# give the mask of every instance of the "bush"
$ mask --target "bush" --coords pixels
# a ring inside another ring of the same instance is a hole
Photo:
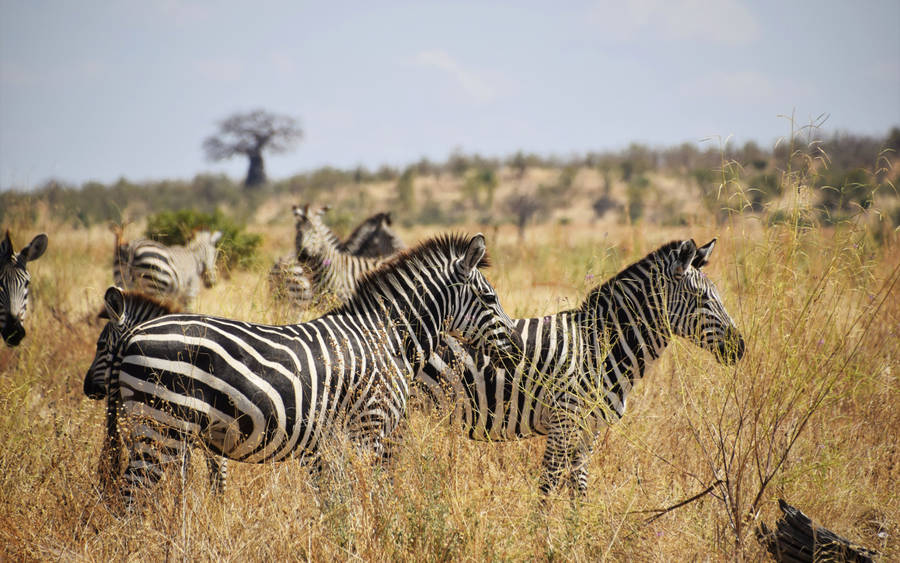
[[[194,231],[202,229],[213,231],[221,231],[223,235],[218,245],[220,250],[219,263],[227,269],[236,267],[247,268],[253,263],[257,256],[257,251],[263,239],[257,234],[244,232],[244,226],[227,217],[218,209],[211,213],[204,213],[191,209],[184,209],[175,211],[165,211],[149,216],[145,236],[167,245],[186,245]]]

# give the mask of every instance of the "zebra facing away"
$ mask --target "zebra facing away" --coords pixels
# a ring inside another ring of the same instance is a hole
[[[342,253],[364,257],[387,257],[407,247],[390,227],[392,222],[390,213],[379,213],[368,218],[359,225],[354,230],[344,242],[338,242],[337,247]],[[299,308],[307,308],[315,297],[311,273],[298,259],[295,251],[293,255],[280,257],[270,269],[268,278],[270,291],[277,297],[283,298],[289,303]],[[322,235],[331,240],[337,240],[336,236],[323,222],[316,226],[324,230]],[[310,214],[308,205],[305,209],[294,205],[294,213],[299,223],[301,219],[297,211],[303,209],[303,218]],[[324,205],[313,213],[320,215],[330,208]]]
[[[130,505],[134,489],[158,482],[166,465],[185,459],[187,443],[198,442],[226,458],[255,463],[281,460],[292,454],[320,468],[322,448],[336,431],[345,431],[352,442],[384,456],[384,439],[394,430],[405,411],[410,380],[435,348],[441,331],[455,331],[501,356],[521,350],[521,340],[479,268],[487,266],[484,239],[480,234],[470,239],[457,235],[434,238],[401,254],[363,278],[350,301],[319,319],[300,324],[280,326],[262,325],[202,315],[166,315],[143,323],[129,331],[116,346],[108,381],[108,419],[112,461],[118,459],[119,415],[130,420],[123,437],[130,457],[121,492]]]
[[[315,208],[309,205],[293,207],[296,223],[295,247],[298,260],[309,274],[313,299],[327,300],[332,299],[338,303],[345,303],[354,292],[360,276],[384,263],[390,257],[370,258],[351,255],[341,249],[341,244],[336,235],[323,222],[322,215],[328,210],[328,206]]]
[[[555,488],[566,473],[573,491],[583,495],[587,487],[587,463],[600,427],[617,421],[625,412],[627,395],[652,361],[659,357],[673,335],[681,336],[714,353],[719,362],[730,365],[742,357],[745,343],[725,308],[714,284],[702,272],[716,243],[715,239],[698,249],[693,240],[668,243],[627,268],[602,285],[593,289],[579,308],[544,317],[516,320],[516,329],[524,341],[524,353],[514,371],[505,370],[478,351],[447,337],[441,350],[430,357],[418,381],[437,402],[452,400],[451,420],[475,440],[506,441],[541,435],[548,436],[539,488],[544,495]]]
[[[95,357],[85,376],[84,392],[90,399],[99,400],[107,397],[109,371],[112,361],[113,354],[119,343],[129,330],[146,321],[165,315],[178,313],[171,303],[164,302],[140,292],[124,291],[112,285],[106,292],[104,297],[105,309],[101,315],[108,320],[98,339]],[[210,473],[210,483],[214,492],[224,494],[227,476],[227,461],[211,454],[206,457]],[[104,451],[108,451],[112,446],[110,441],[117,438],[108,431]],[[116,414],[107,411],[107,428],[113,428],[111,417]]]
[[[0,333],[6,346],[17,346],[26,335],[23,322],[28,312],[30,275],[26,268],[27,262],[36,260],[42,256],[46,249],[48,241],[47,235],[42,233],[34,237],[30,243],[23,248],[18,253],[14,252],[9,230],[6,230],[5,236],[0,243]]]
[[[121,245],[117,231],[113,269],[114,284],[122,288],[139,290],[177,303],[184,308],[191,308],[199,292],[201,283],[208,288],[217,282],[216,261],[217,254],[216,243],[223,237],[220,231],[211,232],[203,230],[196,232],[186,246],[175,245],[167,246],[155,241],[142,239]]]

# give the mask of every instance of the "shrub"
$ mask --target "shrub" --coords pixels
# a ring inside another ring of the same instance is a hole
[[[219,244],[220,254],[219,261],[227,270],[235,267],[248,268],[256,258],[262,239],[261,235],[244,232],[244,226],[227,217],[218,209],[211,213],[204,213],[191,209],[182,209],[175,211],[164,211],[148,217],[146,232],[147,237],[167,245],[185,245],[190,239],[194,230],[205,229],[212,231],[220,231],[224,234]]]

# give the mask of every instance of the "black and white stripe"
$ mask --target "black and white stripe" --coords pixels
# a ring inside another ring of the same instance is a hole
[[[5,237],[0,243],[0,335],[7,346],[17,346],[26,335],[23,323],[28,311],[30,275],[26,268],[27,262],[36,260],[42,256],[46,249],[48,241],[47,235],[42,233],[34,237],[30,243],[23,248],[18,253],[14,252],[9,230],[6,230]]]
[[[114,284],[122,288],[138,290],[173,301],[186,308],[192,307],[202,284],[208,288],[215,284],[217,279],[216,262],[217,252],[215,244],[223,237],[221,231],[211,232],[204,230],[195,233],[186,246],[167,246],[155,241],[143,239],[120,245],[117,237],[113,268]]]
[[[309,205],[302,207],[294,206],[294,212],[298,225],[309,223],[310,227],[315,229],[315,236],[335,246],[340,253],[362,257],[385,258],[405,248],[405,244],[390,227],[392,221],[389,213],[379,213],[368,218],[359,225],[344,242],[340,242],[337,237],[321,220],[321,215],[328,210],[329,206],[312,209]],[[298,260],[296,249],[294,255],[279,258],[270,270],[268,278],[270,291],[275,297],[283,300],[299,309],[306,309],[316,300],[316,296],[324,297],[329,292],[326,280],[319,284],[314,284],[315,276],[308,253],[305,260]],[[379,262],[371,262],[370,267],[375,267]]]
[[[506,369],[477,351],[449,337],[418,375],[433,399],[454,401],[452,418],[474,440],[509,441],[543,434],[548,437],[539,489],[545,493],[555,488],[566,473],[574,490],[583,494],[587,486],[587,464],[597,432],[605,424],[616,422],[625,412],[627,395],[652,361],[659,357],[673,334],[684,337],[715,354],[720,362],[731,364],[743,356],[744,342],[713,284],[702,272],[715,243],[715,239],[699,249],[692,240],[668,243],[590,292],[580,308],[543,317],[516,320],[516,329],[524,341],[524,354],[514,370]]]
[[[357,226],[339,247],[344,252],[356,256],[377,258],[391,255],[407,247],[399,236],[391,229],[392,219],[390,212],[381,212],[369,217]]]
[[[463,338],[486,345],[499,355],[520,349],[520,340],[491,287],[477,268],[486,266],[484,238],[480,234],[471,239],[455,235],[433,239],[407,251],[361,279],[358,289],[346,304],[313,322],[282,326],[261,325],[202,315],[166,315],[133,328],[117,346],[109,376],[110,435],[119,434],[119,413],[131,420],[125,442],[131,455],[122,490],[128,500],[134,487],[150,485],[159,479],[165,466],[184,459],[187,442],[198,442],[226,458],[255,463],[281,460],[293,454],[318,465],[322,447],[335,431],[346,431],[352,441],[383,456],[385,439],[394,430],[406,408],[409,380],[425,364],[444,330],[459,332]]]
[[[342,251],[340,242],[334,233],[323,223],[322,216],[328,207],[294,206],[296,225],[295,245],[298,261],[308,273],[311,284],[311,293],[315,301],[340,304],[346,302],[354,292],[361,275],[374,269],[390,258],[372,258],[355,256]]]
[[[105,308],[100,317],[108,319],[98,339],[95,356],[86,374],[83,388],[85,395],[94,400],[100,400],[107,397],[109,373],[111,367],[113,354],[121,340],[132,329],[143,322],[179,312],[173,306],[171,302],[164,302],[140,292],[124,291],[114,286],[107,289],[104,299]],[[227,461],[209,453],[207,459],[210,475],[211,490],[219,494],[224,494],[227,480]],[[117,437],[107,433],[104,451],[108,451],[115,446],[110,442]],[[107,427],[114,427],[115,423],[109,418],[116,416],[115,412],[107,410]],[[108,472],[110,466],[103,469]]]

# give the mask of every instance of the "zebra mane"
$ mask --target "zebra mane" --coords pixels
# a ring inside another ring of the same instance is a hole
[[[165,300],[138,290],[127,290],[123,289],[121,291],[125,305],[125,310],[130,311],[152,309],[158,313],[152,316],[158,316],[181,313],[184,310],[170,300]],[[108,318],[105,306],[97,317],[105,319]]]
[[[667,243],[626,267],[602,284],[593,288],[584,299],[579,309],[583,311],[593,307],[599,295],[612,293],[614,286],[624,279],[629,279],[634,277],[635,271],[646,266],[651,263],[661,261],[669,253],[676,249],[682,242],[676,240]]]
[[[443,257],[452,256],[457,258],[464,256],[471,240],[470,236],[460,233],[444,233],[423,241],[415,246],[399,251],[377,267],[360,275],[358,279],[358,285],[352,297],[344,304],[336,308],[333,312],[348,312],[350,304],[357,300],[358,296],[368,294],[378,290],[380,283],[396,270],[403,269],[417,269],[417,265],[436,255]],[[490,261],[487,251],[476,266],[480,269],[490,268]]]

